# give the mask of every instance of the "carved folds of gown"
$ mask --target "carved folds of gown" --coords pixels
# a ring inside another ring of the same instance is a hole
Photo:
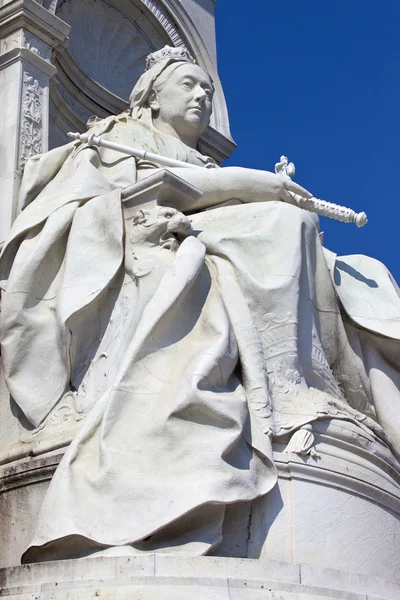
[[[192,233],[179,244],[169,233],[190,233],[187,219],[176,211],[141,205],[135,218],[125,216],[120,189],[132,184],[148,165],[110,151],[71,144],[28,162],[22,192],[23,210],[15,224],[1,261],[4,288],[2,319],[3,360],[9,390],[29,420],[38,427],[70,388],[84,417],[80,431],[67,450],[49,488],[26,561],[83,555],[104,547],[130,545],[140,550],[156,550],[204,554],[220,542],[225,505],[265,495],[277,481],[270,441],[317,419],[342,418],[372,432],[378,443],[398,444],[398,423],[387,411],[387,392],[399,412],[398,372],[394,366],[400,350],[396,336],[385,345],[372,333],[360,329],[341,311],[314,220],[305,211],[279,202],[226,206],[190,215]],[[177,141],[123,115],[96,125],[107,138],[189,162],[204,164],[209,160]]]

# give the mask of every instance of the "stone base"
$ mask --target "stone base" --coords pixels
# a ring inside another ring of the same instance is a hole
[[[400,598],[400,586],[380,579],[305,565],[246,559],[199,557],[193,558],[152,554],[129,557],[102,557],[44,563],[4,569],[0,569],[0,597],[15,600],[87,600],[95,598],[106,600],[290,600],[321,600],[325,598],[345,600],[395,600]]]
[[[318,457],[300,456],[282,451],[275,447],[274,458],[279,474],[278,484],[268,495],[253,502],[251,517],[251,527],[247,557],[273,561],[299,563],[383,578],[400,584],[400,466],[387,447],[375,441],[369,433],[345,421],[334,420],[330,422],[322,421],[313,425]]]
[[[286,453],[284,444],[276,444],[274,455],[279,474],[278,485],[266,496],[255,501],[227,506],[222,543],[214,552],[214,556],[194,558],[166,555],[144,555],[114,558],[102,557],[19,566],[21,556],[31,541],[38,512],[52,476],[63,454],[62,450],[56,450],[45,455],[15,460],[0,467],[0,579],[5,589],[0,597],[13,596],[15,600],[93,598],[98,590],[103,598],[125,599],[167,598],[173,600],[199,598],[249,598],[281,600],[331,598],[375,598],[400,599],[400,465],[387,447],[365,431],[349,422],[333,420],[314,424],[315,446],[318,456],[300,456]],[[393,583],[376,582],[376,577]]]

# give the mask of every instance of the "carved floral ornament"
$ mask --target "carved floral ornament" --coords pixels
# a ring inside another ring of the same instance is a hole
[[[42,152],[42,88],[39,80],[30,75],[28,72],[24,72],[21,125],[20,158],[20,165],[22,168],[30,157]]]

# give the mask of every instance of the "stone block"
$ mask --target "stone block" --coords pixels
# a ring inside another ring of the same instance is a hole
[[[354,593],[365,594],[369,599],[375,596],[378,598],[400,599],[400,585],[385,579],[381,579],[378,577],[372,577],[368,575],[360,575],[352,572],[325,568],[321,568],[310,565],[301,564],[300,568],[302,584],[317,587],[325,587]]]
[[[155,572],[156,576],[183,576],[184,573],[189,573],[194,577],[210,577],[223,575],[228,578],[235,578],[239,571],[244,572],[252,579],[267,579],[271,581],[282,581],[294,583],[300,583],[299,565],[294,564],[246,559],[203,557],[180,557],[178,562],[175,556],[155,554]]]
[[[136,557],[102,557],[44,563],[0,570],[1,597],[14,600],[90,600],[97,598],[108,600],[312,600],[396,600],[400,598],[399,587],[384,581],[364,576],[356,576],[330,569],[309,568],[302,565],[264,563],[250,560],[195,557],[140,555]],[[304,574],[304,579],[299,576],[300,568]],[[255,563],[260,563],[260,568],[256,567]]]

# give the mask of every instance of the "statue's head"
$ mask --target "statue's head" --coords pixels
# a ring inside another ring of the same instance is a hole
[[[167,133],[171,133],[189,145],[195,144],[208,125],[212,110],[212,101],[214,90],[213,82],[209,75],[197,65],[186,49],[180,48],[172,48],[167,46],[161,50],[150,55],[147,60],[147,70],[141,77],[132,92],[130,99],[131,115],[135,118],[150,122],[158,129]]]

